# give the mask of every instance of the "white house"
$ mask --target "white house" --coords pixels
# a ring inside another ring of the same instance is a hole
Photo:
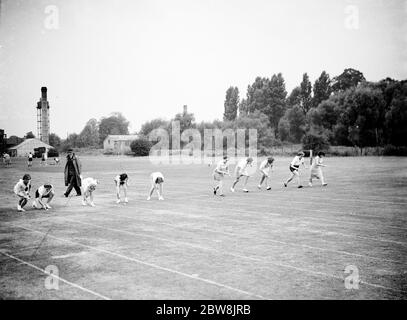
[[[45,143],[40,140],[35,138],[30,138],[32,139],[27,139],[25,140],[21,143],[15,146],[8,149],[8,150],[13,157],[27,157],[30,152],[34,154],[34,148],[43,147],[45,147],[48,153],[49,149],[54,148],[50,145]]]
[[[137,139],[139,135],[108,135],[105,139],[103,143],[103,147],[105,152],[112,152],[116,154],[124,154],[131,151],[130,146],[130,145],[132,141]]]

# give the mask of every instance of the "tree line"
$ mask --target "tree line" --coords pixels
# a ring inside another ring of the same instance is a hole
[[[190,128],[197,128],[203,136],[204,129],[258,129],[258,149],[266,153],[268,148],[289,143],[302,143],[305,149],[327,149],[330,145],[353,146],[361,148],[391,145],[397,147],[406,146],[407,120],[407,80],[400,81],[387,78],[377,82],[368,82],[361,71],[349,68],[333,78],[324,70],[312,85],[307,73],[303,74],[302,81],[288,95],[284,78],[280,72],[269,77],[257,77],[252,84],[248,85],[244,98],[240,98],[240,93],[237,87],[231,86],[226,90],[222,120],[196,122],[194,114],[186,111],[177,114],[170,120],[158,118],[145,122],[137,133],[145,141],[152,130],[162,128],[171,132],[171,124],[173,120],[179,121],[181,132]],[[99,121],[91,118],[79,134],[73,133],[63,140],[53,133],[50,137],[50,144],[63,151],[69,147],[83,147],[100,148],[108,134],[129,134],[129,121],[120,113],[114,113],[107,117],[102,117]],[[145,149],[152,143],[141,143]]]

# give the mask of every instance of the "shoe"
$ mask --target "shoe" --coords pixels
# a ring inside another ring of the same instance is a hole
[[[313,186],[311,182],[307,184],[309,185],[307,186],[312,187]]]
[[[32,208],[34,208],[35,210],[36,206],[34,202],[32,204]]]
[[[298,188],[303,188],[303,186],[301,185],[299,185]]]
[[[147,199],[148,201],[151,200],[151,197],[148,197]]]
[[[271,187],[270,186],[265,189],[267,190],[271,190]]]
[[[232,187],[230,188],[231,192],[233,192],[234,194],[235,190],[233,187]]]
[[[90,204],[90,206],[95,207],[95,205],[92,201]]]
[[[47,209],[51,209],[52,208],[49,204],[45,204],[45,205]]]
[[[287,183],[283,183],[285,188],[286,186],[287,188]]]
[[[261,185],[256,186],[259,188],[257,189],[261,189]]]
[[[213,188],[213,192],[215,196],[216,195],[217,189],[215,188]]]
[[[24,212],[27,211],[20,206],[18,206],[18,211],[20,212]]]
[[[65,192],[63,195],[63,197],[68,198],[68,196]]]
[[[160,198],[159,196],[159,200],[163,200],[165,199],[161,196]]]
[[[128,203],[128,198],[126,197],[124,201],[126,203]]]
[[[327,183],[323,183],[325,184],[322,184],[322,186],[327,186]]]
[[[118,204],[122,201],[120,199],[117,199],[116,203]]]
[[[244,189],[243,188],[243,192],[248,193],[249,191],[250,190]]]
[[[82,205],[85,206],[87,205],[87,202],[84,200],[82,200]]]

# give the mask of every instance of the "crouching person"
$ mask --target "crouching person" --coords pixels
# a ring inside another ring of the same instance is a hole
[[[36,209],[42,209],[47,210],[52,208],[49,204],[52,200],[54,196],[54,192],[53,187],[51,184],[46,184],[41,186],[36,190],[35,195],[35,199],[33,202],[32,207]]]
[[[20,179],[18,183],[14,186],[14,193],[19,197],[19,201],[17,206],[17,210],[20,212],[24,212],[25,211],[24,207],[27,203],[30,198],[29,191],[30,193],[31,185],[31,177],[29,174],[25,174],[22,179]]]
[[[151,187],[147,200],[150,200],[152,195],[155,189],[157,192],[159,201],[160,200],[164,200],[163,195],[163,189],[164,177],[162,173],[160,172],[154,172],[150,175]]]
[[[82,189],[83,196],[82,205],[85,206],[89,203],[90,206],[95,207],[93,194],[96,189],[97,184],[99,183],[98,180],[89,177],[82,180]]]

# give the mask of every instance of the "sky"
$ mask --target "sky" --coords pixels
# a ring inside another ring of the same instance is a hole
[[[247,86],[258,76],[267,78],[281,71],[285,79],[288,93],[301,82],[303,73],[307,72],[313,83],[324,69],[333,77],[342,73],[345,68],[354,68],[363,72],[367,80],[376,81],[388,77],[399,80],[407,79],[407,1],[389,0],[208,0],[0,0],[0,127],[9,135],[23,136],[31,130],[36,134],[36,104],[41,94],[40,88],[45,85],[48,89],[51,131],[64,138],[70,133],[79,133],[89,119],[107,116],[113,112],[121,112],[131,123],[130,132],[138,131],[143,123],[154,118],[172,119],[186,104],[198,122],[222,119],[225,93],[229,86],[238,86],[241,98],[245,98]]]

